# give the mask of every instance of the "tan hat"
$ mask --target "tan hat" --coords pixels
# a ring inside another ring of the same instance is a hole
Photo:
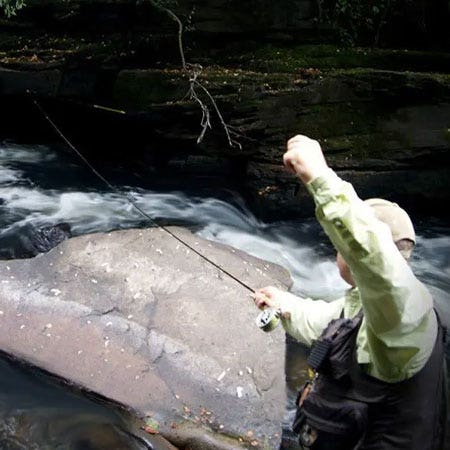
[[[372,207],[378,220],[388,225],[391,231],[394,243],[406,238],[416,244],[416,238],[414,228],[411,220],[408,214],[400,207],[395,203],[381,199],[376,198],[365,200],[365,203]]]

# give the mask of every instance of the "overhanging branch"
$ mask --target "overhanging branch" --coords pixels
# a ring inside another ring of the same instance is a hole
[[[190,64],[186,62],[183,41],[183,36],[184,28],[181,20],[171,9],[164,5],[162,1],[158,0],[148,0],[153,6],[163,12],[175,22],[177,23],[178,29],[178,44],[182,67],[183,71],[187,74],[189,82],[189,88],[186,97],[195,102],[199,105],[202,112],[202,117],[200,123],[201,127],[201,131],[197,139],[198,144],[202,142],[208,129],[212,129],[211,120],[211,113],[209,105],[202,100],[198,94],[196,88],[200,89],[206,96],[209,102],[212,106],[225,132],[229,146],[242,149],[242,144],[236,139],[240,136],[234,131],[230,127],[225,121],[223,116],[211,92],[198,80],[203,68],[200,64]]]

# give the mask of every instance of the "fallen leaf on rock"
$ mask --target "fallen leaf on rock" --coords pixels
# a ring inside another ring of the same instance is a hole
[[[159,434],[159,423],[155,420],[151,418],[147,418],[145,421],[145,425],[143,428],[144,431],[150,434]]]

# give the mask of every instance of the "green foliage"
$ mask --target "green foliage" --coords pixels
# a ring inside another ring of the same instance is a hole
[[[378,44],[382,30],[393,18],[397,14],[402,2],[399,0],[379,0],[376,2],[369,2],[365,0],[319,0],[321,8],[321,20],[330,24],[337,30],[340,36],[342,43],[348,45],[354,45],[361,42]]]
[[[2,9],[7,17],[10,17],[16,15],[16,12],[24,7],[27,1],[28,0],[0,0],[0,10]],[[153,5],[159,8],[166,9],[170,9],[178,5],[176,0],[150,0]],[[143,2],[147,0],[137,0],[138,4]]]
[[[24,7],[25,5],[25,1],[27,0],[0,0],[0,7],[4,12],[7,17],[10,17],[16,14],[16,11]]]

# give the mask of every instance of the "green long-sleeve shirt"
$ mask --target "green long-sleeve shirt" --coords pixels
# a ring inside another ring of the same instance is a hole
[[[321,333],[331,320],[339,317],[343,308],[345,317],[354,317],[363,308],[364,318],[357,337],[357,358],[359,363],[365,365],[367,372],[374,377],[387,382],[398,382],[414,375],[425,365],[433,349],[437,333],[437,321],[433,308],[433,300],[428,290],[415,276],[395,245],[389,227],[375,218],[374,211],[357,196],[351,184],[344,182],[331,169],[306,185],[315,202],[317,218],[332,242],[349,266],[357,287],[349,290],[344,298],[331,302],[299,298],[287,292],[281,296],[279,306],[282,311],[290,314],[282,322],[287,332],[309,346]]]

